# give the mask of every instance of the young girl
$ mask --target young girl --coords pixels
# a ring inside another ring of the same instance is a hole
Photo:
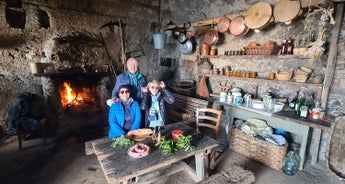
[[[158,128],[158,132],[160,126],[164,126],[166,121],[166,110],[165,103],[172,104],[173,104],[175,100],[173,95],[172,94],[166,87],[164,82],[163,81],[159,82],[155,80],[154,80],[150,82],[149,82],[146,90],[143,90],[143,96],[141,104],[141,109],[146,111],[145,112],[145,127],[151,127]]]

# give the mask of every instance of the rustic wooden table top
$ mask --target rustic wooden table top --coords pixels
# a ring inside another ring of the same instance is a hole
[[[192,135],[193,137],[192,144],[195,148],[191,151],[179,150],[171,154],[165,155],[162,154],[161,150],[155,147],[153,141],[149,138],[142,142],[150,146],[151,151],[147,156],[140,158],[133,158],[128,155],[127,151],[129,147],[123,148],[114,148],[110,146],[113,141],[107,138],[105,138],[93,142],[93,148],[108,182],[109,183],[116,183],[129,180],[129,179],[148,173],[152,172],[176,162],[203,152],[211,149],[217,146],[217,141],[211,137],[205,136],[198,137],[196,133],[193,129],[186,125],[182,123],[173,123],[175,124],[166,125],[163,130],[161,130],[162,135],[166,137],[167,139],[171,139],[171,134],[172,130],[179,129],[183,131],[185,135]]]

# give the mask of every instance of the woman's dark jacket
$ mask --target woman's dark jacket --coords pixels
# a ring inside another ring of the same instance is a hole
[[[167,119],[166,116],[166,107],[165,103],[172,105],[175,101],[175,99],[173,95],[167,88],[164,88],[160,90],[160,95],[158,98],[160,113],[161,116],[163,121],[163,124],[165,124]],[[141,122],[145,122],[145,126],[146,128],[150,126],[149,125],[150,121],[148,120],[149,110],[152,104],[152,100],[151,93],[150,92],[144,93],[143,94],[143,95],[141,103],[141,110],[144,110],[145,112],[145,120]]]

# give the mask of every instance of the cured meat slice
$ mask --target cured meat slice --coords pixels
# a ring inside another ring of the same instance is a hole
[[[134,158],[140,158],[148,155],[150,150],[150,147],[148,145],[140,143],[141,144],[137,144],[129,148],[127,154],[128,152],[128,155]]]

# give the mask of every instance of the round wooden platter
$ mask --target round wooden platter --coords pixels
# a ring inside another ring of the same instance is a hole
[[[301,2],[298,0],[290,1],[292,0],[280,0],[275,6],[274,8],[273,15],[275,19],[276,20],[280,22],[287,22],[293,20],[298,14],[300,10],[301,6]]]
[[[245,19],[245,24],[251,29],[259,29],[265,26],[270,20],[272,16],[272,8],[270,4],[263,2],[259,2],[254,5],[246,12]]]

